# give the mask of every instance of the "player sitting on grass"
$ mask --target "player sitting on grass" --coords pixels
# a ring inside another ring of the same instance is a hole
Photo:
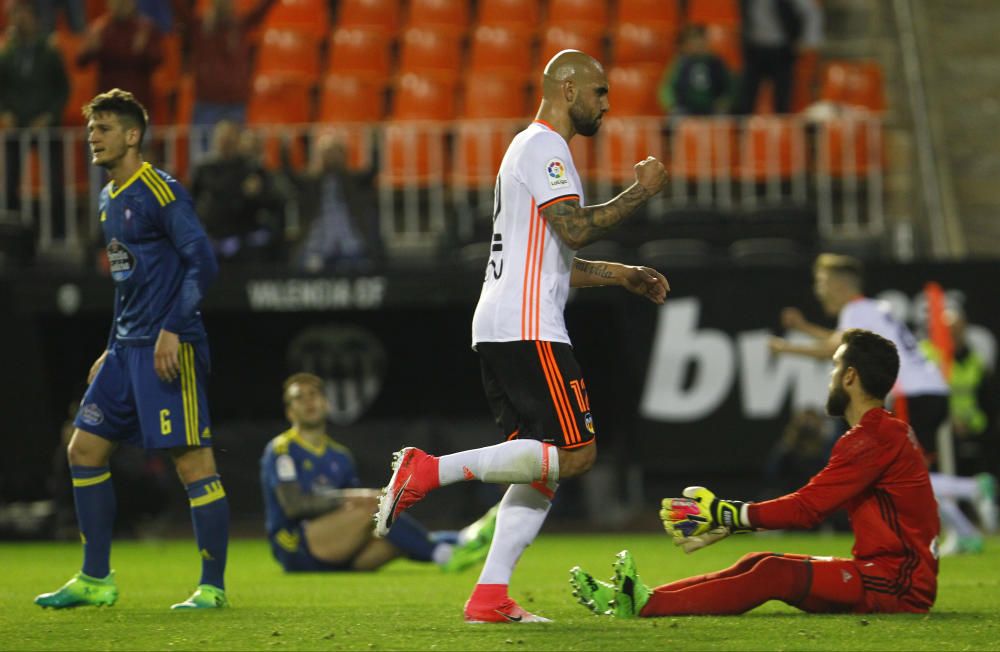
[[[414,519],[408,517],[398,520],[386,540],[374,538],[371,515],[377,504],[379,490],[361,488],[350,451],[327,437],[326,424],[330,408],[325,396],[323,380],[313,374],[296,373],[284,382],[285,414],[293,427],[269,442],[261,461],[261,478],[266,508],[266,524],[273,555],[287,572],[373,570],[402,555],[418,561],[433,561],[447,571],[460,571],[486,558],[495,527],[496,509],[492,509],[483,517],[460,532],[430,533]]]
[[[884,409],[883,399],[897,377],[899,358],[893,343],[869,331],[854,329],[846,331],[833,358],[835,364],[826,407],[830,416],[844,416],[852,428],[836,442],[827,466],[798,491],[767,502],[751,503],[721,500],[704,487],[688,487],[683,498],[664,498],[660,515],[666,529],[686,552],[692,552],[734,533],[760,529],[811,528],[840,507],[848,510],[855,536],[852,559],[773,553],[750,553],[728,569],[651,588],[641,582],[629,551],[620,552],[614,564],[613,584],[602,583],[577,567],[572,569],[570,581],[580,602],[597,613],[628,617],[741,614],[770,600],[780,600],[801,610],[814,613],[927,612],[935,601],[938,565],[937,557],[938,513],[923,454],[911,429]]]

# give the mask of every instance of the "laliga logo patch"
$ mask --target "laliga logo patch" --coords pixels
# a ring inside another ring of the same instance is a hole
[[[96,404],[92,403],[81,406],[79,416],[81,421],[86,424],[92,426],[100,425],[104,420],[104,416],[102,411]]]
[[[548,183],[552,189],[558,189],[569,185],[569,181],[566,172],[566,168],[563,162],[557,158],[553,158],[548,161],[546,168]]]
[[[110,266],[111,275],[114,281],[119,282],[123,281],[129,278],[135,270],[136,264],[136,258],[128,248],[113,237],[107,246],[107,254]]]
[[[595,429],[592,414],[588,412],[586,413],[584,418],[585,420],[585,424],[586,428],[591,434],[595,434]]]

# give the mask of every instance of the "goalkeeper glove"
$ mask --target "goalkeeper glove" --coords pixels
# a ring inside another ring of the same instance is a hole
[[[673,538],[675,546],[681,547],[686,554],[689,554],[714,543],[727,537],[731,534],[728,528],[720,527],[710,530],[704,534],[693,536],[684,536],[679,530],[666,526],[664,526]]]
[[[703,487],[687,487],[683,492],[683,498],[667,498],[662,500],[660,517],[669,533],[679,532],[686,537],[699,536],[720,527],[725,527],[732,533],[749,531],[753,529],[742,517],[744,502],[718,499],[713,492]]]

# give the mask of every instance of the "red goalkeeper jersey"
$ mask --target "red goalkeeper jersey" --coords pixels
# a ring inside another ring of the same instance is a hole
[[[881,408],[868,410],[859,423],[836,441],[828,464],[802,488],[795,492],[773,500],[749,505],[748,518],[754,527],[772,529],[813,527],[835,510],[845,508],[848,512],[856,540],[852,552],[862,577],[865,590],[890,595],[920,611],[928,610],[935,600],[938,565],[937,557],[938,511],[923,454],[909,426]]]

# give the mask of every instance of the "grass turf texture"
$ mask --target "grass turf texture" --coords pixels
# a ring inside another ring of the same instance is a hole
[[[169,612],[169,605],[187,598],[197,582],[198,557],[191,542],[116,543],[112,557],[121,595],[116,607],[52,611],[31,604],[35,594],[56,589],[80,567],[79,545],[47,543],[0,544],[0,650],[46,649],[61,650],[135,649],[211,650],[215,649],[506,650],[734,650],[939,650],[996,649],[1000,641],[1000,537],[988,540],[986,554],[943,559],[936,608],[930,615],[809,616],[775,601],[741,617],[684,617],[620,621],[593,616],[573,600],[567,580],[569,567],[577,563],[601,578],[609,577],[615,552],[626,547],[634,552],[642,579],[652,585],[730,565],[746,551],[765,550],[847,556],[851,540],[845,536],[757,535],[735,537],[686,557],[663,535],[616,534],[612,535],[543,535],[523,556],[510,593],[524,607],[557,621],[549,625],[464,625],[460,615],[479,569],[448,576],[429,565],[397,561],[377,573],[286,575],[279,571],[263,541],[237,540],[229,551],[228,593],[233,608],[218,612]]]

